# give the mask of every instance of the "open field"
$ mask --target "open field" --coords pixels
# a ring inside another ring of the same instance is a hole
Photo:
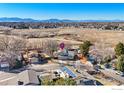
[[[36,29],[34,30],[15,30],[11,31],[14,33],[18,32],[16,33],[20,33],[20,32],[24,34],[25,33],[40,33],[38,34],[43,36],[36,38],[38,37],[33,38],[33,37],[28,38],[29,42],[32,42],[39,43],[40,40],[49,39],[55,40],[57,41],[64,42],[62,41],[69,43],[67,44],[71,43],[76,44],[78,43],[79,44],[84,41],[87,40],[88,40],[94,43],[103,43],[107,45],[109,45],[113,47],[119,42],[124,42],[124,33],[123,31],[119,31],[105,30],[89,29],[72,28],[71,28],[67,28],[63,29],[43,29],[39,30],[41,29],[37,30]],[[48,36],[52,34],[54,36]],[[38,42],[35,42],[36,41]]]
[[[11,34],[13,37],[13,35],[15,36],[24,38],[25,40],[29,41],[28,44],[29,46],[36,45],[40,43],[45,40],[54,40],[60,43],[61,42],[65,42],[65,44],[76,44],[78,45],[82,43],[83,41],[88,40],[92,42],[92,43],[103,44],[108,47],[109,45],[109,47],[113,47],[119,42],[124,42],[124,32],[122,31],[106,30],[91,29],[87,29],[79,28],[69,27],[71,28],[61,28],[45,29],[15,29],[11,30]]]

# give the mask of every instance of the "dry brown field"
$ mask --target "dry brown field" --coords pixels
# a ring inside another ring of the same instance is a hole
[[[25,38],[25,40],[27,40],[29,44],[29,46],[40,44],[42,41],[49,40],[54,40],[60,43],[63,42],[65,42],[65,44],[69,44],[73,45],[75,44],[79,45],[80,44],[84,42],[82,41],[88,40],[92,42],[93,43],[103,44],[107,45],[111,47],[113,47],[119,42],[123,42],[124,44],[124,33],[123,31],[119,31],[105,30],[91,29],[75,28],[72,27],[68,28],[60,28],[54,29],[56,28],[52,29],[15,29],[11,31],[13,36],[16,36],[13,34],[19,35],[16,37],[22,36],[24,34],[37,34],[41,36],[37,38]],[[53,34],[55,35],[53,36],[48,36],[52,34]]]

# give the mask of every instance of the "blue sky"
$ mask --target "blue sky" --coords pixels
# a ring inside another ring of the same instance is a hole
[[[79,3],[50,3],[22,3],[18,4],[14,3],[7,4],[1,3],[0,6],[0,17],[16,17],[25,18],[42,19],[49,19],[53,18],[62,19],[82,20],[91,19],[108,19],[106,20],[115,19],[119,19],[124,20],[124,3],[122,4],[117,3],[113,4],[109,3],[108,4],[102,3],[103,4],[97,3]]]

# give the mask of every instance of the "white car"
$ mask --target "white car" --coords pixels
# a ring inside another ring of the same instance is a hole
[[[121,76],[124,77],[124,72],[118,71],[116,71],[116,74]]]

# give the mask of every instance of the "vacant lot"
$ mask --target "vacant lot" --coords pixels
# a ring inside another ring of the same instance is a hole
[[[113,47],[119,42],[123,42],[124,44],[124,32],[122,31],[103,30],[93,29],[74,28],[70,27],[71,28],[58,28],[54,29],[56,28],[50,29],[15,29],[11,30],[11,35],[18,36],[16,37],[21,37],[27,39],[28,42],[27,42],[29,46],[36,45],[38,44],[39,45],[42,41],[50,39],[50,40],[54,40],[60,43],[61,42],[66,42],[64,43],[73,45],[76,44],[78,45],[82,43],[84,42],[82,41],[88,40],[95,44],[98,44],[103,45],[107,47]]]
[[[108,44],[113,45],[113,46],[119,42],[124,42],[124,38],[123,35],[124,37],[124,32],[122,31],[116,31],[102,30],[82,30],[77,34],[80,34],[81,39],[84,39],[89,40],[93,42],[104,43]]]
[[[116,31],[104,30],[88,29],[72,28],[67,28],[63,29],[54,29],[50,30],[52,29],[48,30],[49,29],[45,30],[46,29],[42,30],[44,29],[40,30],[42,31],[38,30],[38,34],[39,32],[42,36],[43,34],[47,36],[46,37],[32,38],[27,39],[31,42],[38,41],[34,43],[36,43],[40,41],[41,40],[48,39],[55,40],[60,42],[64,42],[68,44],[81,44],[83,41],[88,40],[94,43],[104,44],[108,46],[113,47],[119,42],[123,42],[124,44],[124,32],[122,31]],[[52,36],[48,36],[52,33],[54,33],[54,35]],[[36,33],[37,33],[36,29],[35,32]]]

